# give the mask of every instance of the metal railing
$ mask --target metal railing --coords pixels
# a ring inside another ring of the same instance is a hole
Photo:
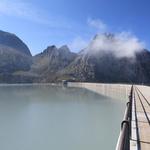
[[[132,105],[133,91],[133,87],[132,85],[129,97],[129,102],[127,102],[126,110],[125,111],[124,118],[121,124],[121,129],[117,144],[116,149],[117,150],[130,150],[130,141],[131,129],[131,125],[132,109]]]

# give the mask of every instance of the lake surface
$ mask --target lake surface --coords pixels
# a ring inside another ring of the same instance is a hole
[[[64,88],[55,86],[45,85],[13,85],[9,86],[0,86],[0,150],[111,150],[115,149],[120,130],[120,124],[123,118],[125,107],[125,102],[113,99],[108,98],[89,91],[85,89],[77,88]]]

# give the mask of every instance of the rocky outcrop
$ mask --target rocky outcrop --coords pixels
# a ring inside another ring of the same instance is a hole
[[[7,32],[0,31],[0,74],[12,73],[16,71],[23,70],[29,70],[32,62],[32,57],[28,47],[15,35]]]
[[[71,63],[76,58],[77,54],[70,52],[69,48],[67,46],[63,46],[59,48],[55,48],[57,47],[53,45],[54,46],[50,46],[41,53],[33,57],[33,63],[31,71],[44,76],[46,79],[46,76],[49,76],[49,74],[53,74],[53,77],[59,71],[63,69]]]
[[[2,45],[10,48],[15,50],[28,56],[31,56],[31,53],[29,49],[25,43],[14,34],[13,34],[6,32],[0,30],[0,45]]]

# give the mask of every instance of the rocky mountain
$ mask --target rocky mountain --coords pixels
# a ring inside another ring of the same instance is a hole
[[[27,55],[30,56],[31,56],[31,53],[29,49],[25,43],[14,34],[8,33],[9,32],[0,31],[0,45],[4,45],[5,46],[10,47],[15,50],[22,53]]]
[[[54,80],[56,75],[58,71],[60,71],[66,67],[76,58],[77,54],[74,53],[70,51],[68,47],[65,45],[59,48],[58,49],[57,47],[53,45],[46,48],[43,52],[33,57],[33,66],[32,64],[30,72],[34,73],[39,74],[42,82],[47,82],[48,79],[51,79],[48,81],[50,81]]]
[[[91,45],[92,44],[99,38],[97,34],[91,42],[88,47],[81,51],[80,54],[73,62],[62,71],[60,72],[60,76],[66,76],[70,78],[73,78],[78,81],[94,82],[115,83],[121,82],[122,83],[150,83],[150,53],[149,51],[144,49],[139,51],[135,52],[134,56],[126,56],[126,55],[119,57],[112,51],[110,50],[105,51],[107,50],[98,49],[98,47],[95,51]],[[115,35],[109,34],[107,34],[103,37],[107,40],[115,41]]]
[[[90,43],[87,48],[83,49],[77,54],[70,51],[68,47],[65,45],[59,48],[54,45],[48,47],[42,52],[32,57],[29,49],[16,35],[1,31],[0,32],[0,83],[18,83],[47,82],[58,82],[65,79],[66,80],[82,81],[91,82],[102,82],[109,83],[107,82],[116,83],[120,82],[123,83],[139,83],[150,84],[150,52],[144,49],[139,51],[134,51],[134,56],[120,55],[119,56],[111,50],[105,50],[108,44],[102,50],[101,45],[103,43],[98,43],[98,38],[101,38],[101,35],[96,35]],[[104,41],[112,43],[116,41],[115,35],[111,34],[106,34],[102,36]],[[95,51],[95,43],[101,46],[97,47]],[[108,47],[111,48],[111,43]]]
[[[0,74],[7,74],[12,73],[16,71],[23,70],[29,70],[32,62],[32,57],[29,48],[15,35],[7,32],[1,31],[0,32]]]
[[[147,50],[143,50],[142,52],[136,54],[134,60],[125,57],[123,58],[117,58],[112,54],[107,54],[103,55],[99,54],[100,55],[92,56],[87,54],[85,55],[81,55],[75,59],[75,61],[71,63],[68,67],[64,69],[60,76],[68,76],[70,79],[73,78],[78,81],[94,82],[109,83],[150,83],[150,65],[149,67],[150,61],[150,54]]]
[[[21,71],[29,71],[32,63],[32,56],[29,49],[24,42],[15,35],[7,32],[1,31],[0,32],[0,82],[3,83],[13,83],[28,82],[32,80],[30,79],[25,79],[27,78],[22,75],[20,76],[14,74]]]

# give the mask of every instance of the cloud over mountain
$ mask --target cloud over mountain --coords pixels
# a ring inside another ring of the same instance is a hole
[[[110,52],[114,53],[116,57],[134,57],[135,53],[138,52],[139,52],[144,49],[145,45],[145,43],[140,41],[136,36],[128,32],[120,32],[122,33],[113,34],[107,33],[103,34],[99,34],[95,36],[95,37],[92,41],[87,48],[88,53],[90,51],[91,54],[94,54],[98,52]]]

